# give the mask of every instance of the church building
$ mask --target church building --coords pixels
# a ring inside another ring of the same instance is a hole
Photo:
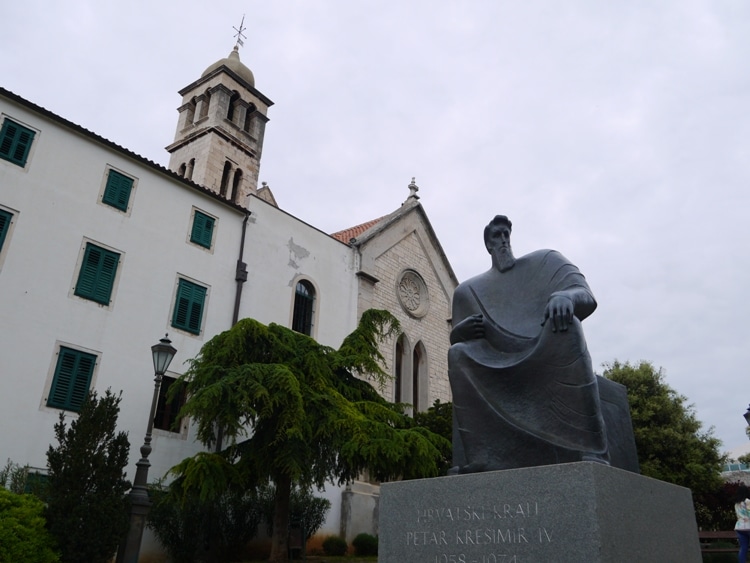
[[[410,403],[416,411],[426,410],[436,400],[451,400],[447,374],[451,300],[457,281],[419,198],[415,180],[405,187],[403,203],[385,204],[382,217],[329,235],[281,209],[266,183],[259,184],[263,140],[273,102],[256,88],[254,74],[241,62],[237,47],[178,93],[182,96],[168,169],[0,87],[0,313],[5,331],[0,346],[0,456],[44,474],[47,447],[54,442],[53,428],[61,411],[73,418],[88,390],[123,392],[118,427],[128,433],[131,446],[128,474],[131,481],[148,418],[154,384],[150,347],[166,334],[178,351],[163,381],[155,420],[149,480],[161,477],[175,464],[202,449],[189,420],[176,421],[176,407],[166,401],[165,392],[206,342],[244,317],[287,326],[337,348],[368,307],[390,310],[401,321],[402,333],[382,345],[392,383],[384,392],[388,400]],[[331,485],[323,494],[333,502],[321,534],[343,534],[349,542],[360,532],[377,533],[378,485],[359,481],[342,488]],[[159,549],[152,538],[146,537],[142,553]]]

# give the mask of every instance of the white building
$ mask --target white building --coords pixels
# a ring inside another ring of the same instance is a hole
[[[411,183],[409,197],[393,214],[330,236],[278,208],[270,189],[257,185],[267,113],[272,102],[255,88],[253,73],[240,62],[236,47],[228,57],[210,66],[199,79],[183,89],[177,129],[168,170],[0,87],[0,315],[3,333],[0,348],[0,458],[42,469],[60,410],[74,413],[88,389],[123,391],[119,427],[128,432],[131,445],[130,474],[132,478],[148,416],[153,386],[150,346],[167,332],[178,351],[163,388],[182,373],[186,364],[210,338],[245,317],[286,325],[314,336],[320,343],[337,347],[367,307],[387,308],[401,320],[404,334],[383,346],[389,369],[397,376],[386,395],[425,410],[436,400],[451,400],[447,377],[447,354],[451,296],[457,282]],[[361,531],[373,531],[372,511],[377,501],[377,486],[356,484],[343,495],[332,487],[326,493],[334,502],[324,532],[344,532],[349,539]],[[200,449],[188,420],[176,432],[169,429],[175,412],[162,400],[155,421],[150,478],[161,476],[172,466]]]

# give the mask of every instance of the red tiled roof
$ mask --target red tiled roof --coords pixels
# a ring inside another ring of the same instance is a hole
[[[331,234],[331,236],[341,241],[348,244],[352,239],[357,237],[381,221],[384,217],[378,218],[359,225]]]

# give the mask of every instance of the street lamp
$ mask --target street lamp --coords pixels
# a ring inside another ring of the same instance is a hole
[[[749,427],[750,425],[750,405],[747,410],[743,415]]]
[[[137,563],[146,519],[151,503],[149,499],[147,488],[148,471],[150,466],[148,457],[152,450],[151,443],[153,426],[161,384],[163,376],[177,351],[172,345],[166,334],[159,342],[151,347],[155,376],[154,380],[155,384],[144,443],[140,448],[141,458],[136,465],[136,472],[132,488],[129,495],[131,504],[129,530],[126,537],[118,550],[117,563]]]

